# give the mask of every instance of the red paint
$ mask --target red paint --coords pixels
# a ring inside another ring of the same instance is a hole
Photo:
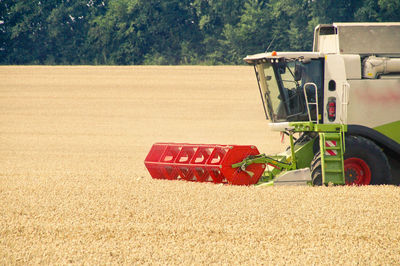
[[[371,103],[390,104],[399,104],[400,102],[400,91],[398,90],[393,90],[393,88],[383,88],[379,89],[368,89],[356,90],[356,96],[364,101],[366,101]],[[386,91],[386,93],[382,93],[382,91]]]
[[[232,168],[232,164],[238,163],[250,155],[259,155],[259,151],[256,147],[249,145],[225,145],[211,144],[213,145],[199,144],[171,143],[155,143],[152,147],[144,162],[151,176],[156,179],[181,180],[201,182],[226,183],[236,185],[249,185],[256,184],[264,171],[266,164],[252,164],[246,167],[246,171],[253,172],[253,178],[247,173],[238,168]]]
[[[345,160],[344,161],[344,165],[345,179],[346,185],[369,185],[371,181],[371,172],[369,167],[367,163],[363,160],[359,158],[352,157]]]

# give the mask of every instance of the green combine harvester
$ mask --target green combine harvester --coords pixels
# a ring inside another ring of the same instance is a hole
[[[248,56],[244,60],[254,67],[264,110],[271,129],[288,135],[290,139],[290,149],[278,155],[272,156],[260,154],[256,147],[247,145],[217,145],[174,143],[155,143],[145,159],[145,164],[153,178],[202,182],[224,183],[236,185],[272,184],[353,185],[386,184],[400,184],[400,23],[335,23],[328,25],[320,25],[315,28],[313,52],[280,52],[264,53]]]

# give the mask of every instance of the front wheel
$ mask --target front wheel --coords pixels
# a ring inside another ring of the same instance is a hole
[[[346,185],[365,185],[374,184],[372,185],[389,183],[391,179],[391,172],[387,157],[379,147],[373,142],[365,138],[358,136],[346,136],[345,140],[346,146],[344,157],[344,167],[345,181]],[[317,152],[311,164],[312,181],[313,185],[322,185],[322,172],[320,152]]]

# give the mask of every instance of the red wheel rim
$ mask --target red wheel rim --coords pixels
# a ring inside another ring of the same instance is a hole
[[[344,160],[344,165],[345,179],[346,185],[369,185],[371,181],[371,172],[369,167],[367,163],[363,160],[359,158],[355,158],[353,157],[354,158],[349,158]]]

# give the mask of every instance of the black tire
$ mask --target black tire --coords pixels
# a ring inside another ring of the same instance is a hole
[[[321,160],[320,151],[318,151],[314,156],[312,161],[311,162],[311,177],[313,186],[322,186],[322,171]]]
[[[391,167],[392,180],[390,180],[390,184],[397,185],[399,186],[400,184],[400,158],[398,158],[398,156],[394,154],[390,155],[387,155],[390,167]]]
[[[350,166],[352,161],[360,162],[364,165],[368,166],[370,173],[370,181],[362,183],[363,185],[372,184],[370,185],[387,184],[391,182],[391,169],[387,157],[379,147],[372,141],[359,136],[346,136],[345,138],[346,148],[344,156],[345,164],[345,176],[346,184],[351,184],[354,182],[354,178],[352,178],[353,170]],[[322,185],[322,173],[320,152],[318,151],[315,155],[311,163],[311,176],[313,185]]]
[[[391,179],[391,171],[390,166],[388,160],[386,156],[379,146],[372,141],[363,137],[357,136],[346,136],[345,141],[345,152],[344,156],[345,164],[346,169],[346,160],[352,158],[356,158],[365,162],[368,166],[370,170],[371,174],[371,179],[370,184],[374,185],[385,184],[389,183]],[[349,170],[345,171],[346,181],[349,181]]]
[[[320,139],[318,135],[317,138],[316,136],[313,144],[313,153],[316,154],[319,152],[320,152]]]

